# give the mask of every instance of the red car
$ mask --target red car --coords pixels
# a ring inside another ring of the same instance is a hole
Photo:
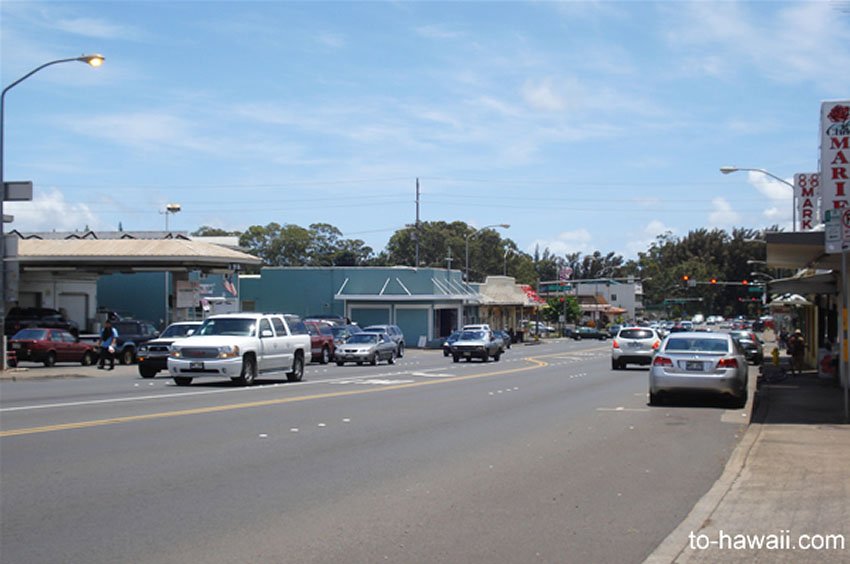
[[[61,329],[39,328],[27,328],[19,331],[9,340],[8,348],[15,353],[14,365],[21,361],[43,362],[45,366],[52,366],[57,362],[78,362],[85,366],[92,365],[98,357],[98,347],[94,343],[82,342],[65,330]]]
[[[327,364],[330,360],[334,358],[335,350],[334,336],[330,325],[324,322],[318,321],[304,321],[311,338],[311,344],[312,360],[320,362],[322,364]]]

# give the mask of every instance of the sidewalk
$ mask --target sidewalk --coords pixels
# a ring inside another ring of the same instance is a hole
[[[750,426],[729,461],[721,477],[684,520],[647,559],[648,563],[778,562],[810,563],[850,562],[850,426],[844,423],[844,392],[831,381],[821,379],[813,372],[789,378],[779,383],[763,385],[758,394]],[[824,537],[836,534],[839,548],[843,539],[844,549],[814,549],[831,540]],[[761,535],[766,543],[762,549],[746,548],[745,534],[755,540]],[[812,549],[806,550],[801,544],[811,542]],[[813,535],[802,540],[799,535]]]

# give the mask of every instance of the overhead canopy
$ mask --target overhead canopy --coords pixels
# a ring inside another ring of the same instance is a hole
[[[774,268],[788,268],[792,269],[811,268],[826,270],[840,270],[841,253],[827,254],[825,250],[825,235],[823,231],[809,231],[807,232],[769,232],[765,233],[766,249],[766,261],[768,266]]]
[[[837,294],[839,286],[838,281],[839,276],[833,272],[827,272],[813,273],[801,270],[801,274],[788,278],[776,279],[768,282],[768,289],[770,293],[791,294]]]
[[[260,264],[262,260],[251,255],[217,245],[179,238],[169,239],[21,239],[17,241],[18,249],[17,260],[22,271],[57,271],[68,270],[103,273],[127,272],[200,270],[204,272],[229,271]]]

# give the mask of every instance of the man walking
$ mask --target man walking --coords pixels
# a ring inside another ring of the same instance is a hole
[[[112,325],[111,321],[107,319],[101,332],[99,341],[100,347],[100,353],[99,362],[97,368],[104,369],[107,358],[110,362],[109,370],[113,370],[115,361],[114,357],[116,342],[118,335],[117,331]]]
[[[796,329],[794,333],[789,337],[787,347],[792,359],[792,374],[802,375],[803,360],[805,349],[805,340],[800,329]]]

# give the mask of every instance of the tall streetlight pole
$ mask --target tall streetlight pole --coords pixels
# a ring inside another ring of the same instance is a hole
[[[8,91],[34,74],[49,66],[70,62],[83,62],[93,67],[98,67],[102,65],[105,59],[101,54],[91,54],[78,57],[55,60],[48,62],[37,67],[5,87],[0,95],[0,266],[0,326],[5,327],[6,299],[6,271],[5,254],[6,256],[4,227],[5,221],[4,208],[3,203],[6,197],[6,188],[4,172],[4,130],[5,98]],[[0,368],[5,369],[5,332],[2,340],[2,359],[0,359]]]
[[[466,235],[465,240],[465,279],[466,283],[469,283],[469,242],[470,238],[476,236],[483,231],[490,228],[499,227],[506,229],[510,228],[510,224],[501,223],[503,224],[493,224],[485,226],[479,229],[472,233]]]
[[[508,247],[505,251],[504,256],[503,276],[507,276],[507,258],[509,254],[519,254],[518,251]]]
[[[171,285],[169,282],[169,273],[167,269],[164,272],[165,295],[164,310],[164,327],[168,326],[170,317],[169,312],[169,299],[171,291]],[[176,203],[171,203],[166,205],[164,212],[159,212],[165,215],[165,227],[166,233],[169,233],[169,216],[180,212],[182,208],[180,204]]]
[[[729,174],[740,171],[758,172],[776,180],[788,186],[792,189],[792,216],[793,226],[792,231],[797,231],[797,206],[796,193],[794,185],[786,180],[764,169],[758,168],[746,168],[731,166],[720,166],[720,172],[724,174]]]

